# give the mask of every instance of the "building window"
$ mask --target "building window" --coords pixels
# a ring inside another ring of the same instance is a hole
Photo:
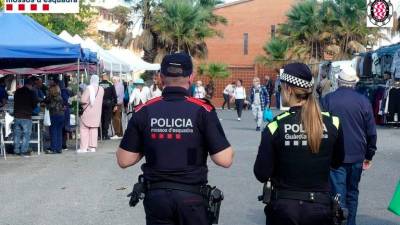
[[[271,25],[271,38],[274,38],[276,33],[276,26],[275,25]]]
[[[244,55],[248,55],[248,41],[249,37],[248,33],[244,33],[243,36],[244,40],[243,38],[243,49]]]

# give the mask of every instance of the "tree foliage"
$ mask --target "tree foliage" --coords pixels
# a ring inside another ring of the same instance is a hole
[[[141,0],[135,8],[136,11],[140,11],[142,15],[142,23],[143,33],[135,41],[135,46],[144,49],[144,60],[151,62],[158,61],[166,54],[178,51],[186,52],[194,57],[203,58],[207,55],[207,47],[205,41],[206,38],[218,36],[222,36],[222,33],[214,28],[217,24],[226,24],[226,19],[213,13],[214,7],[222,2],[219,0],[182,0],[178,1],[172,0],[165,0],[161,1],[151,0]]]
[[[120,25],[116,31],[115,36],[115,37],[118,41],[118,43],[123,44],[121,45],[126,46],[130,39],[131,35],[131,33],[129,33],[129,29],[133,24],[132,20],[130,19],[131,15],[131,11],[129,8],[122,6],[117,6],[111,10],[111,13],[118,22]]]
[[[365,51],[366,46],[374,44],[382,36],[377,28],[367,28],[365,19],[367,15],[365,0],[326,0],[322,1],[312,0],[306,0],[298,3],[287,13],[287,22],[278,27],[276,38],[268,41],[264,48],[266,55],[257,57],[256,62],[263,64],[269,64],[274,61],[293,60],[307,62],[317,62],[324,58],[324,54],[329,54],[334,55],[334,59],[348,59],[353,53]]]
[[[84,4],[83,1],[79,1],[80,3],[80,10],[79,14],[47,14],[43,13],[35,14],[27,14],[39,23],[44,26],[51,31],[58,34],[65,30],[72,34],[84,35],[88,26],[89,20],[93,14],[90,10],[89,6]],[[0,10],[4,8],[4,0],[0,0]]]
[[[75,35],[73,34],[83,35],[87,32],[87,28],[89,24],[89,19],[94,15],[91,11],[89,6],[84,4],[83,1],[79,1],[80,6],[80,10],[79,14],[29,14],[29,16],[36,20],[39,23],[44,26],[51,31],[57,34],[61,33],[64,30],[68,31],[70,34]]]
[[[208,64],[200,64],[197,71],[199,75],[201,75],[209,77],[209,79],[213,81],[216,79],[221,79],[228,78],[231,74],[228,69],[228,65],[220,63],[210,63]]]

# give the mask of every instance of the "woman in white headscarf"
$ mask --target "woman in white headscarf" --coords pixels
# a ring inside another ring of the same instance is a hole
[[[85,90],[81,98],[82,107],[84,111],[81,117],[80,128],[80,149],[76,151],[79,153],[95,152],[97,147],[98,129],[100,125],[104,90],[99,84],[99,75],[92,75],[90,80],[90,84]]]

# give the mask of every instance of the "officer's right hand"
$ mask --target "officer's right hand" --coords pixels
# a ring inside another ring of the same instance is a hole
[[[229,147],[217,153],[210,156],[212,161],[217,165],[225,168],[229,168],[232,165],[234,156],[234,152],[232,147]]]

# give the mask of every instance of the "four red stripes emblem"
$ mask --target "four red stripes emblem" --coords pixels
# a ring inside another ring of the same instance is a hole
[[[180,140],[182,139],[182,135],[178,133],[177,134],[167,133],[169,134],[159,133],[152,133],[151,135],[151,139],[170,139],[170,140],[175,138],[176,140]]]
[[[37,11],[38,9],[38,5],[36,4],[30,4],[30,10],[33,11]],[[45,11],[49,11],[50,9],[50,5],[48,4],[42,4],[42,10]],[[26,8],[24,7],[27,5],[23,4],[18,4],[18,11],[25,11]],[[6,4],[6,11],[12,11],[13,9],[13,4]]]

